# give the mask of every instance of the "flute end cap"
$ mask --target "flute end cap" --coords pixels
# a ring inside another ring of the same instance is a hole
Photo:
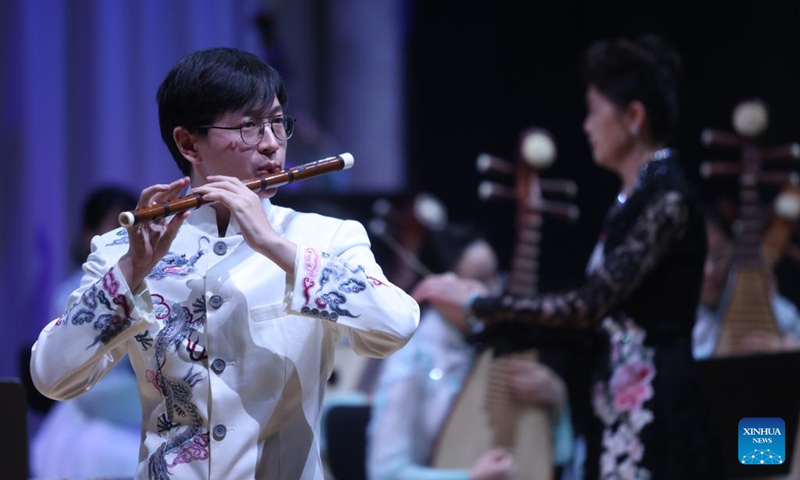
[[[338,156],[344,161],[344,169],[348,169],[352,167],[354,163],[354,158],[352,154],[348,153],[343,153]]]
[[[134,225],[135,219],[133,213],[128,211],[129,212],[123,212],[119,214],[118,219],[120,225],[124,227],[128,228]]]

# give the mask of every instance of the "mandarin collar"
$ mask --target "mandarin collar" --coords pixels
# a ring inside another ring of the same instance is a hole
[[[214,237],[219,237],[218,232],[216,218],[216,213],[211,205],[202,205],[200,208],[193,210],[185,223],[194,227],[201,231],[205,234]],[[276,226],[275,218],[276,212],[271,203],[270,199],[261,199],[262,209],[266,212],[268,220],[278,233],[283,234]],[[226,237],[237,236],[241,235],[241,228],[236,219],[232,214],[225,236]]]

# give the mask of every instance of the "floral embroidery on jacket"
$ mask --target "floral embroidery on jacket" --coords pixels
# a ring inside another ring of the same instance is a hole
[[[131,318],[132,308],[124,294],[119,291],[121,284],[114,274],[114,270],[109,270],[102,278],[83,293],[78,301],[74,302],[65,313],[55,322],[55,327],[64,326],[71,324],[77,326],[91,324],[92,328],[98,331],[92,342],[87,348],[91,348],[98,343],[106,344],[126,329],[131,326],[133,321]]]
[[[127,230],[123,228],[116,232],[117,239],[116,237],[112,242],[106,244],[106,246],[121,245],[129,243],[129,239],[128,235]]]
[[[654,419],[653,412],[644,406],[653,396],[652,382],[656,374],[655,366],[653,362],[654,349],[643,345],[647,333],[630,320],[625,320],[622,324],[606,317],[602,325],[609,337],[610,359],[610,378],[606,381],[599,381],[594,385],[593,404],[595,412],[604,425],[600,463],[602,479],[642,480],[651,478],[651,473],[646,469],[639,466],[644,454],[644,446],[639,437],[640,431]]]
[[[189,445],[182,449],[169,466],[171,468],[182,463],[189,463],[195,460],[205,460],[209,458],[209,433],[205,433],[195,437],[193,441]]]
[[[146,278],[150,279],[159,280],[169,277],[185,277],[191,274],[195,271],[194,267],[197,261],[205,254],[205,250],[199,250],[196,254],[187,259],[186,254],[167,253],[151,271]]]
[[[304,255],[303,265],[305,276],[302,281],[305,302],[304,313],[310,313],[315,316],[334,319],[340,316],[356,318],[361,314],[354,313],[343,306],[347,303],[348,295],[354,295],[364,291],[370,286],[385,285],[367,276],[363,267],[359,265],[353,268],[344,261],[325,252],[320,252],[312,248],[307,248]],[[317,287],[312,294],[312,287]],[[306,308],[311,304],[314,308]]]

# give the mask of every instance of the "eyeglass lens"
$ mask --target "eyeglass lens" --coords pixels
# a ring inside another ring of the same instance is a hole
[[[242,126],[241,129],[242,140],[246,143],[252,145],[258,144],[262,139],[267,125],[269,125],[275,137],[280,141],[287,141],[292,135],[294,127],[294,119],[291,117],[282,117],[271,120],[266,120],[259,122],[252,126]]]

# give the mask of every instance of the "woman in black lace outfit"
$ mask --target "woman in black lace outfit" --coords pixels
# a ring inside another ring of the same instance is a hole
[[[425,279],[414,291],[415,299],[480,319],[487,326],[479,338],[484,343],[504,343],[506,348],[593,345],[593,374],[590,392],[570,391],[577,405],[586,405],[589,394],[593,416],[583,428],[588,452],[583,479],[706,479],[720,477],[717,440],[694,368],[691,352],[691,336],[703,273],[706,243],[703,213],[688,187],[674,151],[667,147],[678,116],[677,85],[680,61],[676,53],[658,37],[647,35],[634,42],[623,39],[597,42],[587,50],[584,65],[588,111],[584,124],[595,162],[620,176],[622,187],[614,205],[610,208],[583,284],[571,291],[523,298],[482,296],[479,287],[446,274]]]

